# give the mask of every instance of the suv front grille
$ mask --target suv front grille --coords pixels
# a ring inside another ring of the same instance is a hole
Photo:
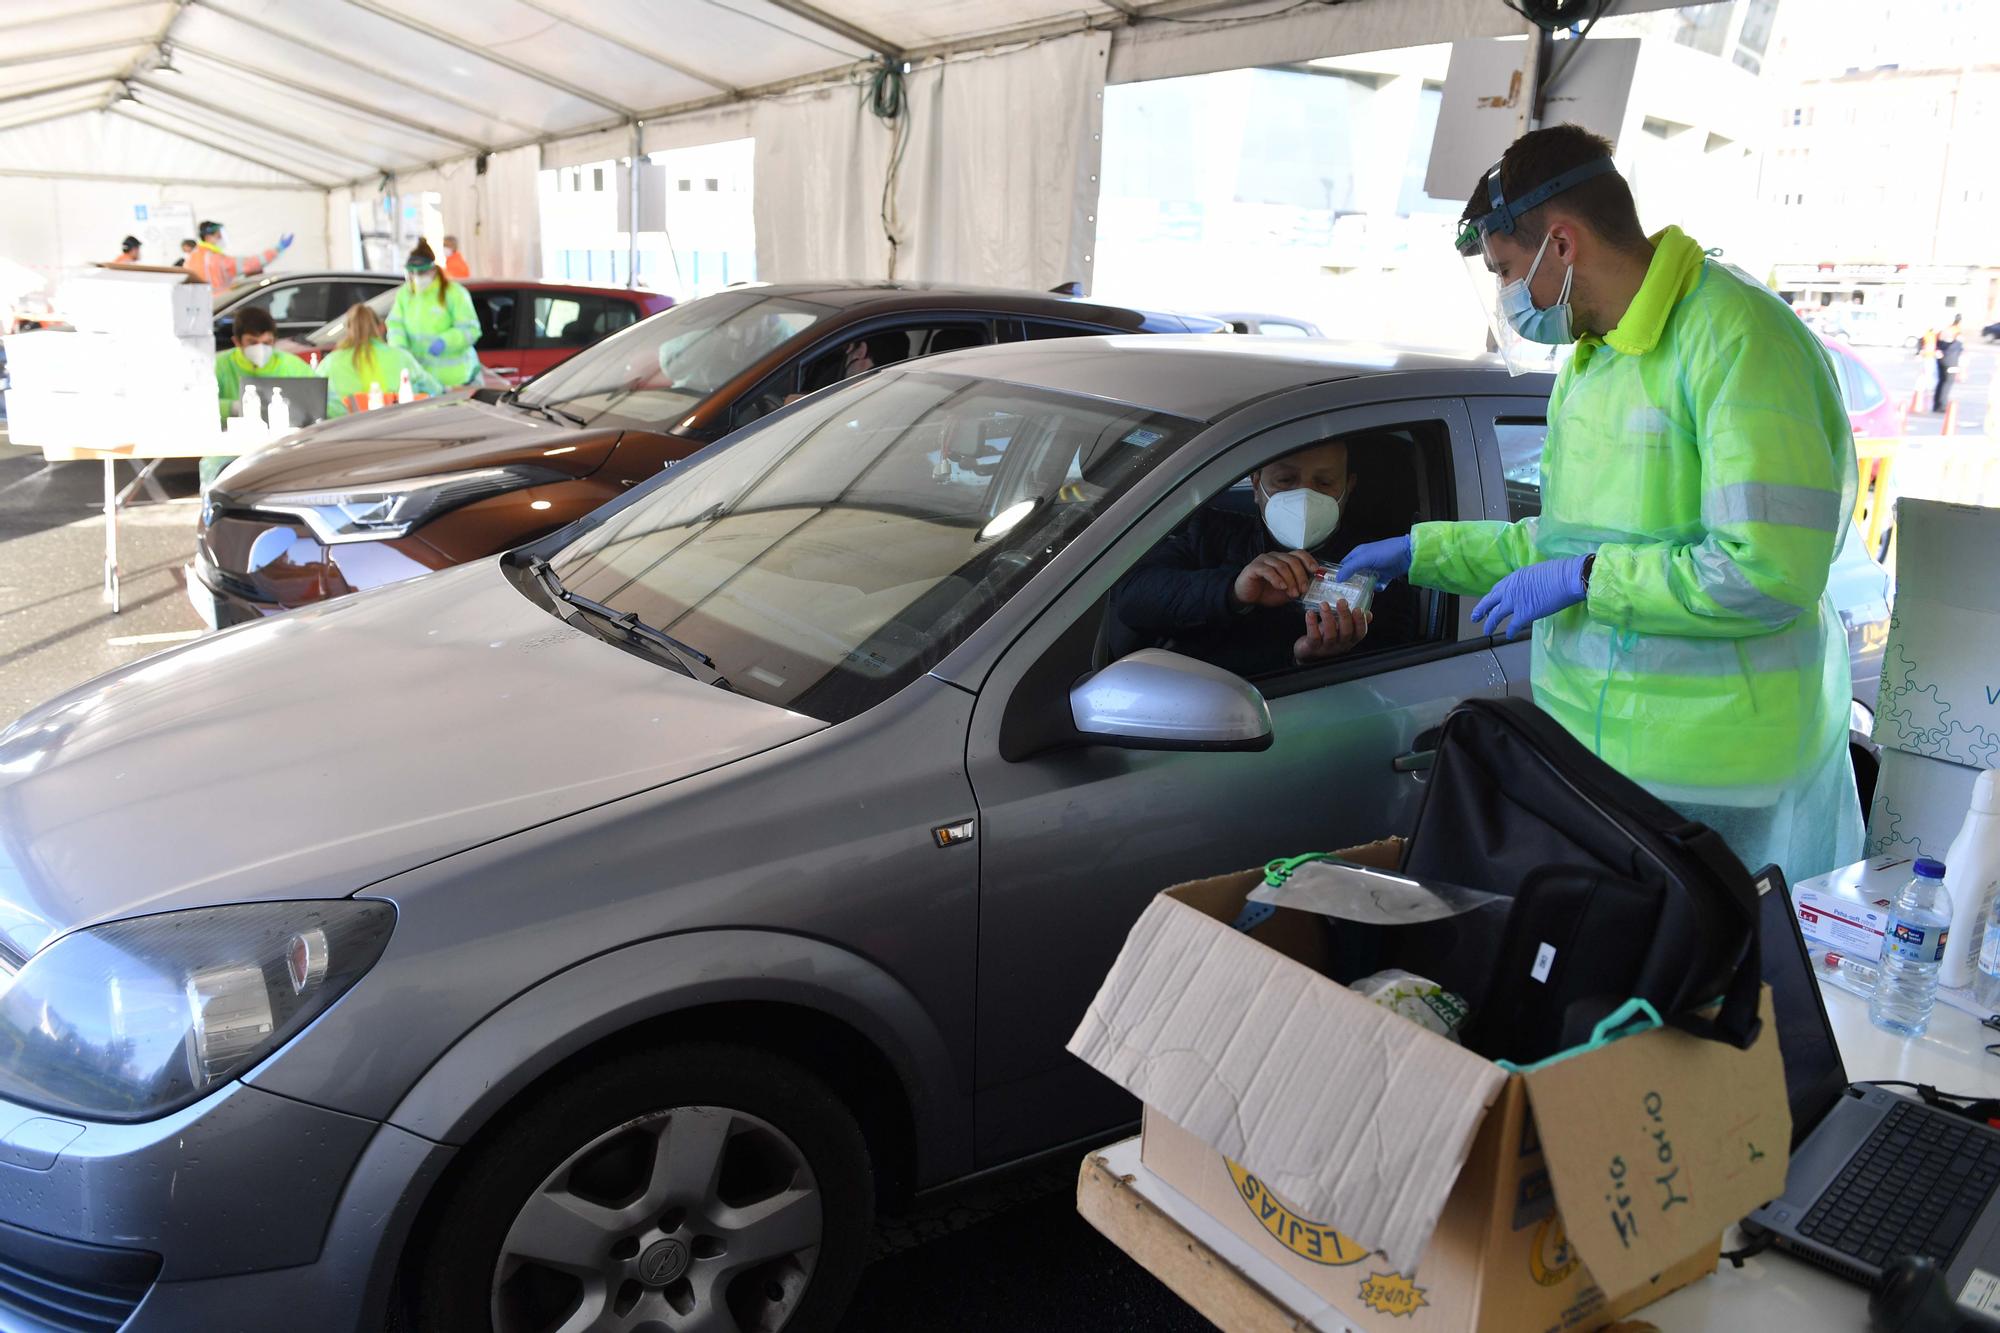
[[[151,1287],[160,1266],[160,1257],[151,1253],[102,1247],[53,1237],[0,1222],[0,1313],[14,1317],[3,1321],[7,1326],[81,1333],[111,1333],[123,1325]]]

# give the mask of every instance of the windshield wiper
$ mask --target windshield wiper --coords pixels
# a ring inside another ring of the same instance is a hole
[[[679,670],[691,678],[733,692],[732,686],[707,655],[661,630],[638,619],[635,613],[621,611],[565,588],[548,560],[536,557],[528,568],[545,593],[561,607],[568,606],[600,620],[624,633],[630,640],[645,643],[667,654]],[[569,614],[558,611],[567,620]]]
[[[588,425],[587,421],[581,416],[550,405],[537,404],[534,409],[539,411],[552,420],[578,428],[583,428]]]

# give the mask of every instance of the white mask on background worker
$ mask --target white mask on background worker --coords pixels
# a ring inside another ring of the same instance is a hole
[[[435,281],[436,274],[434,269],[427,269],[410,273],[410,281],[415,290],[422,291],[428,289]]]
[[[275,336],[267,336],[266,338],[242,342],[242,349],[246,358],[254,368],[261,370],[270,363],[275,353]]]

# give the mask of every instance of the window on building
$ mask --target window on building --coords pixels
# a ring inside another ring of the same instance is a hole
[[[604,171],[600,166],[592,170],[594,192],[603,192],[605,186]]]
[[[705,178],[705,192],[719,192],[719,178]]]
[[[581,192],[582,188],[582,178],[580,169],[576,169],[571,172],[571,192]]]
[[[685,178],[680,178],[677,182],[677,188],[678,192],[692,192],[692,180]]]

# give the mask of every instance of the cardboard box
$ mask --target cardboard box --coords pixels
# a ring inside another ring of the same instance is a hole
[[[1981,769],[1941,759],[1885,748],[1869,815],[1866,851],[1869,856],[1930,857],[1943,860],[1963,822],[1972,797],[1972,787]]]
[[[134,395],[142,392],[205,388],[211,398],[216,395],[215,360],[212,338],[145,337],[116,334],[38,331],[5,338],[10,381],[17,388],[55,392]]]
[[[1869,819],[1869,853],[1943,856],[1962,822],[1978,770],[2000,766],[2000,586],[1990,574],[2000,567],[2000,509],[1905,498],[1897,502],[1898,581],[1876,710],[1875,741],[1884,747],[1883,765]]]
[[[218,444],[223,436],[213,384],[147,389],[131,394],[104,390],[82,393],[15,388],[7,391],[9,440],[16,445],[39,448],[50,461],[68,461],[77,457],[76,450],[137,448],[143,458],[149,448],[171,443],[176,453],[185,453],[189,439],[212,435]]]
[[[1857,961],[1873,963],[1879,959],[1890,916],[1889,905],[1912,874],[1913,856],[1898,854],[1876,855],[1856,864],[1803,881],[1791,889],[1794,910],[1806,939]]]
[[[1146,1103],[1142,1160],[1172,1186],[1294,1275],[1367,1333],[1520,1333],[1592,1330],[1712,1270],[1722,1230],[1783,1190],[1791,1123],[1767,993],[1765,1035],[1747,1052],[1662,1029],[1633,1035],[1513,1073],[1366,1000],[1319,973],[1326,940],[1324,919],[1283,909],[1248,935],[1229,925],[1262,873],[1255,870],[1179,886],[1159,895],[1140,918],[1068,1049]],[[1379,844],[1344,854],[1370,865],[1393,866],[1394,848]]]
[[[213,336],[213,296],[207,284],[181,270],[119,267],[101,267],[69,277],[61,285],[54,298],[55,311],[78,331],[169,338]]]

